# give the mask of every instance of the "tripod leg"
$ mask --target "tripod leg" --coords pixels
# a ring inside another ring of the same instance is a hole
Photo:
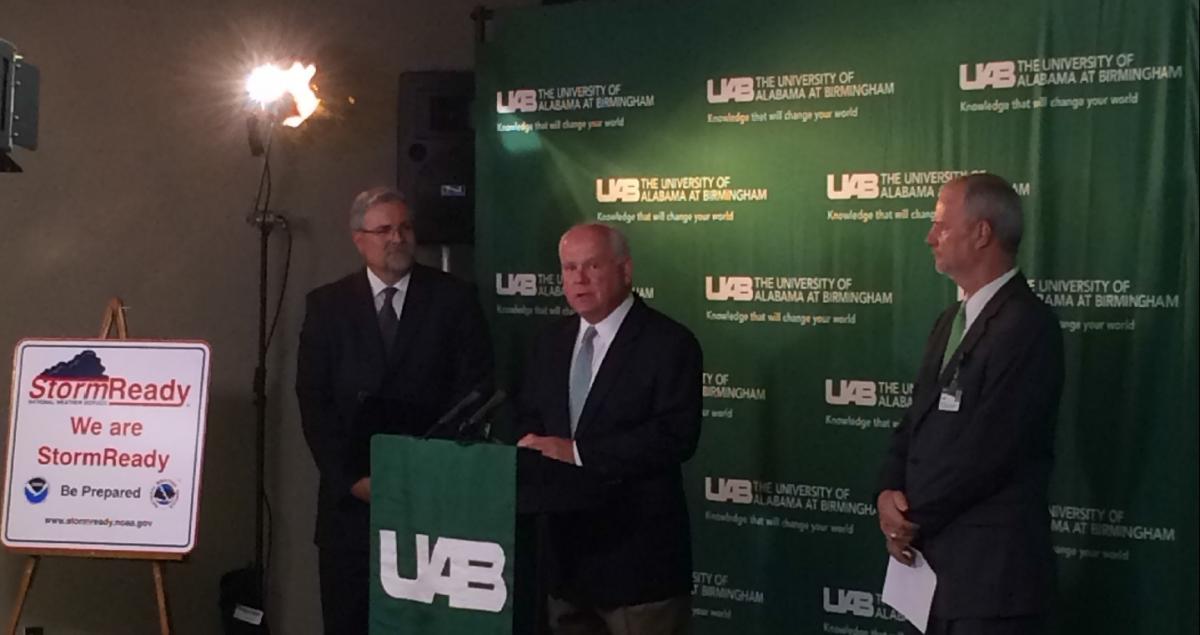
[[[17,629],[19,625],[21,613],[33,581],[37,566],[40,560],[40,556],[32,555],[27,558],[10,621],[7,633],[10,635],[17,635]]]
[[[166,596],[164,575],[162,562],[154,560],[151,564],[154,578],[160,630],[161,635],[170,635],[170,619]]]

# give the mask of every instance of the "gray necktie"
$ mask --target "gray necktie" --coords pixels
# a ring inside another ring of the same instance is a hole
[[[382,292],[384,297],[383,302],[378,315],[380,330],[385,346],[385,350],[390,356],[399,324],[398,317],[394,307],[393,299],[398,290],[394,287],[386,287]]]
[[[592,375],[593,341],[598,331],[592,326],[588,326],[584,332],[581,344],[570,373],[569,400],[570,430],[573,438],[589,391]]]

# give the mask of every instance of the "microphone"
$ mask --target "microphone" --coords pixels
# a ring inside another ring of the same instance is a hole
[[[430,438],[435,432],[445,427],[458,416],[470,405],[480,399],[482,395],[478,387],[471,390],[468,394],[437,420],[426,432],[421,438],[426,439]]]
[[[455,438],[463,438],[466,433],[474,429],[480,422],[506,399],[506,392],[498,389],[489,399],[466,420],[459,426]]]

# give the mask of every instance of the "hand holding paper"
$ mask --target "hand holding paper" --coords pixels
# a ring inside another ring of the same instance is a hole
[[[882,594],[882,600],[904,616],[923,634],[926,630],[934,593],[937,585],[937,576],[921,553],[914,548],[908,547],[913,556],[913,563],[910,567],[890,556]]]

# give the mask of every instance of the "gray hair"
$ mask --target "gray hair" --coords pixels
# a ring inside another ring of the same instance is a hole
[[[350,230],[354,231],[361,230],[365,213],[373,206],[380,204],[396,202],[404,204],[406,199],[403,194],[391,187],[382,186],[366,190],[358,194],[354,199],[350,208],[349,217]]]
[[[1023,219],[1021,199],[1010,183],[1000,176],[989,173],[977,173],[956,178],[949,183],[963,186],[964,208],[970,218],[988,222],[1001,247],[1009,254],[1016,256],[1023,233]]]
[[[585,222],[571,226],[560,238],[560,243],[567,233],[579,228],[593,228],[603,232],[607,237],[610,249],[614,257],[619,260],[627,259],[631,257],[631,253],[627,238],[624,235],[619,229],[604,223],[589,222]]]

